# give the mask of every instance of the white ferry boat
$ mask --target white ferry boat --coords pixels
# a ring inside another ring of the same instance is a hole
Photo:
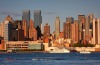
[[[48,52],[53,53],[70,53],[70,51],[68,49],[55,47],[55,48],[50,49],[50,51]]]
[[[80,51],[80,54],[90,54],[92,52],[88,51],[82,50],[84,51]]]

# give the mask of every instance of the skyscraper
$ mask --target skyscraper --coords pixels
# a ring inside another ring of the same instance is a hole
[[[63,27],[64,29],[64,38],[67,39],[71,39],[71,35],[73,35],[71,33],[72,29],[71,28],[71,24],[74,23],[74,18],[72,17],[68,17],[67,16],[66,21],[63,26],[65,27]]]
[[[90,16],[86,16],[85,29],[85,39],[88,43],[90,39],[90,37],[93,37],[91,36],[90,36],[89,32],[90,28]]]
[[[30,16],[30,10],[25,10],[23,11],[22,20],[26,20],[27,22],[27,26],[29,26]]]
[[[94,15],[93,14],[89,14],[90,22],[90,29],[93,29],[93,23]]]
[[[4,41],[12,41],[12,34],[13,26],[11,22],[7,21],[5,21],[4,28]]]
[[[60,33],[60,21],[59,17],[56,17],[55,24],[55,34],[56,38],[58,38]]]
[[[41,11],[42,10],[35,10],[34,13],[34,24],[35,28],[39,27],[41,29],[42,20]]]
[[[20,29],[16,29],[12,31],[12,37],[13,41],[24,41],[24,30]]]
[[[4,37],[4,29],[5,21],[9,21],[9,22],[13,23],[13,20],[11,16],[9,15],[8,14],[5,18],[5,19],[2,23],[1,21],[0,30],[0,36],[3,37]]]
[[[83,30],[85,27],[85,15],[78,15],[78,19],[80,23],[81,21],[82,25],[83,26],[79,26],[82,27]]]
[[[13,24],[14,29],[22,29],[22,21],[20,20],[15,20]]]
[[[73,24],[71,24],[72,31],[71,32],[71,38],[73,42],[74,43],[78,43],[79,41],[79,32],[78,28],[79,30],[78,26],[79,28],[78,24],[78,20],[75,20]]]
[[[79,27],[79,39],[81,42],[84,38],[85,40],[85,33],[84,35],[85,29],[85,15],[78,15]]]
[[[50,35],[50,27],[47,22],[46,25],[44,27],[44,35],[43,33],[44,37],[49,37]]]
[[[37,40],[37,31],[34,27],[34,25],[33,20],[30,20],[30,24],[29,31],[29,39],[32,40]]]
[[[66,23],[65,21],[63,25],[64,33],[64,38],[67,39],[71,39],[71,21],[68,21],[66,18]]]
[[[93,19],[93,44],[100,44],[100,19]]]
[[[37,32],[37,37],[38,39],[41,38],[41,31],[42,27],[41,29],[42,21],[41,10],[35,10],[34,13],[34,27],[36,28]]]
[[[22,30],[24,30],[24,37],[25,39],[28,38],[28,33],[27,28],[27,24],[26,20],[23,20],[22,23]]]
[[[45,42],[49,42],[50,32],[50,24],[49,26],[47,22],[46,25],[44,27],[43,40]]]

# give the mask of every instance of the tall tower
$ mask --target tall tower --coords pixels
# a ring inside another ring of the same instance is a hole
[[[100,44],[100,19],[93,19],[93,44]]]
[[[5,21],[4,28],[4,41],[12,41],[12,34],[13,26],[11,22],[7,21]]]
[[[13,24],[14,29],[22,29],[22,21],[20,20],[15,20]]]
[[[85,28],[85,40],[88,41],[89,41],[89,34],[90,24],[90,20],[89,16],[86,17]]]
[[[50,35],[50,27],[47,22],[46,25],[44,27],[44,35],[43,33],[44,37],[49,37]]]
[[[24,38],[28,38],[28,33],[27,28],[27,24],[26,20],[23,20],[22,23],[22,30],[24,30]]]
[[[3,37],[4,37],[4,22],[1,22],[0,25],[0,36]]]
[[[27,24],[27,26],[29,26],[30,16],[30,10],[24,10],[23,13],[22,20],[26,20]]]
[[[41,31],[42,27],[41,29],[42,21],[41,10],[35,10],[34,13],[34,27],[36,28],[37,32],[37,37],[38,39],[41,38]]]
[[[72,32],[71,27],[71,23],[73,23],[74,19],[72,17],[68,17],[67,16],[66,21],[63,25],[64,31],[64,38],[67,39],[71,39],[71,30]]]
[[[37,40],[37,32],[35,28],[34,29],[34,25],[33,20],[30,20],[30,24],[29,31],[29,39],[32,40]]]
[[[89,14],[90,22],[90,29],[93,30],[93,23],[94,15],[93,14]],[[91,34],[90,36],[92,37]],[[92,32],[92,34],[93,34],[93,33]]]
[[[0,30],[0,36],[3,37],[4,37],[4,29],[5,21],[10,21],[8,22],[13,23],[13,20],[11,16],[9,15],[8,14],[5,18],[5,19],[2,23],[1,21]]]
[[[47,22],[46,25],[44,27],[43,40],[44,42],[48,43],[49,42],[50,32],[50,24],[49,26]]]
[[[60,33],[60,21],[59,17],[56,17],[55,24],[55,34],[56,38],[58,38]]]
[[[71,36],[73,43],[78,43],[79,41],[79,30],[78,26],[79,28],[78,24],[78,20],[75,20],[73,24],[71,24],[72,31],[71,32]]]
[[[35,28],[39,27],[41,29],[42,20],[41,11],[42,10],[35,10],[34,13],[34,24]]]
[[[79,27],[79,36],[80,44],[84,38],[85,40],[85,23],[86,19],[85,21],[85,15],[78,15]]]
[[[79,26],[83,28],[80,29],[84,29],[85,27],[85,15],[78,15],[78,19],[80,23],[81,21],[82,25],[83,26]]]
[[[71,39],[71,23],[70,22],[66,22],[65,24],[64,22],[64,38],[67,39]]]

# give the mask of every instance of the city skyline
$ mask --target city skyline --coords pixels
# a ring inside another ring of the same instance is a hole
[[[43,24],[42,22],[42,29],[47,22],[50,26],[51,26],[51,25],[55,23],[55,20],[56,16],[59,16],[60,20],[61,30],[62,31],[63,24],[66,20],[66,17],[72,17],[76,20],[78,19],[78,15],[83,14],[83,15],[87,15],[91,13],[92,13],[97,17],[95,18],[100,18],[100,13],[99,15],[100,11],[99,4],[100,1],[88,0],[88,1],[86,0],[82,1],[84,0],[79,1],[81,0],[74,0],[76,1],[68,0],[62,0],[64,1],[56,0],[49,0],[51,1],[47,0],[40,1],[38,0],[27,0],[21,1],[23,0],[19,1],[21,0],[13,1],[14,0],[5,1],[1,0],[3,1],[0,1],[0,22],[4,21],[4,18],[8,15],[9,15],[15,20],[22,20],[23,9],[24,10],[30,10],[31,16],[31,18],[34,22],[34,16],[33,14],[34,10],[41,10],[42,20]],[[51,29],[51,33],[55,30],[54,28],[54,24],[52,27],[50,27]]]

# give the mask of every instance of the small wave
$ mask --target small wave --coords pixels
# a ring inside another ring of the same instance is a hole
[[[34,58],[31,60],[64,60],[66,59],[60,58]]]

